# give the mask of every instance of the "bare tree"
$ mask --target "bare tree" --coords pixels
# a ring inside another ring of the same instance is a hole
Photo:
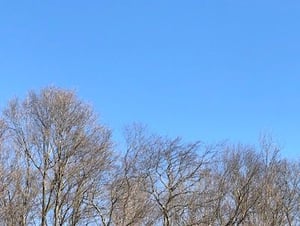
[[[127,145],[125,153],[121,158],[119,173],[114,182],[118,192],[116,192],[118,199],[116,203],[116,207],[113,213],[114,221],[116,225],[149,225],[153,224],[153,219],[154,207],[151,201],[151,195],[143,190],[147,182],[144,174],[140,167],[141,156],[147,145],[148,145],[143,136],[146,135],[145,128],[140,125],[135,125],[131,127],[126,128],[125,136]]]
[[[37,176],[37,182],[41,190],[36,197],[39,204],[40,212],[39,221],[42,226],[50,224],[57,225],[76,225],[87,218],[91,216],[91,210],[83,201],[93,189],[100,189],[101,180],[105,175],[111,164],[111,146],[110,131],[97,123],[97,119],[90,107],[79,100],[74,93],[51,87],[44,89],[39,93],[34,92],[30,92],[26,99],[21,102],[17,100],[12,101],[4,113],[4,120],[8,127],[11,138],[10,148],[16,155],[20,156],[22,163],[35,172]],[[29,182],[21,188],[26,191],[26,186],[30,186]]]
[[[131,163],[135,163],[131,166],[136,175],[132,172],[132,177],[143,178],[141,191],[144,192],[144,196],[149,195],[150,200],[147,204],[152,208],[151,211],[153,218],[152,223],[167,225],[185,225],[188,215],[188,209],[190,202],[190,198],[201,179],[202,172],[209,163],[210,150],[200,150],[200,143],[184,144],[179,138],[171,139],[161,137],[153,135],[149,135],[145,132],[138,131],[131,133],[128,140],[128,144],[130,148]]]
[[[222,225],[253,225],[251,221],[251,216],[255,210],[256,205],[262,196],[262,165],[260,157],[256,152],[254,148],[240,145],[235,146],[227,146],[221,156],[221,168],[220,176],[222,179],[222,192],[223,196],[220,197],[217,207],[216,218],[216,223]]]
[[[299,163],[292,162],[285,159],[280,158],[279,153],[280,153],[280,149],[276,143],[270,137],[264,136],[261,142],[261,146],[262,158],[264,162],[263,175],[263,194],[257,206],[257,221],[262,225],[268,224],[269,225],[296,225],[299,220],[300,209],[299,205],[300,197],[300,172]]]

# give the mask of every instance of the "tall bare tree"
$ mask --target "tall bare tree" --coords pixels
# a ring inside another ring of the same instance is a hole
[[[4,119],[9,130],[9,134],[11,138],[10,149],[16,156],[20,156],[23,165],[27,165],[28,169],[34,170],[37,177],[37,183],[41,190],[36,197],[35,201],[39,204],[40,212],[39,221],[42,226],[50,224],[55,225],[76,225],[81,222],[92,216],[92,210],[84,201],[94,189],[100,189],[102,179],[105,178],[105,174],[111,163],[111,134],[109,130],[98,123],[95,115],[90,107],[79,100],[73,92],[67,91],[52,87],[43,89],[40,93],[30,92],[24,101],[15,100],[10,103],[4,114]],[[29,181],[21,189],[26,190],[26,186],[31,187],[31,181],[27,178]]]

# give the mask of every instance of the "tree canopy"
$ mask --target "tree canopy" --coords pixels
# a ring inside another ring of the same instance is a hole
[[[223,225],[296,225],[300,220],[300,163],[280,157],[281,148],[269,137],[262,137],[258,145],[221,143],[217,144],[207,144],[201,141],[185,142],[179,137],[171,138],[151,133],[141,125],[127,126],[124,138],[127,142],[123,151],[117,151],[113,142],[111,129],[101,124],[94,110],[87,104],[80,100],[74,92],[54,87],[49,87],[38,91],[30,91],[24,99],[12,99],[2,111],[0,122],[0,224],[9,226],[20,225],[99,225],[103,226],[126,225]]]

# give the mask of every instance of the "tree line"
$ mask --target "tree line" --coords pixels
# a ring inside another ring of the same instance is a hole
[[[99,122],[97,115],[90,106],[79,99],[74,92],[50,86],[39,91],[32,91],[23,99],[12,99],[1,113],[0,126],[0,225],[14,226],[37,225],[45,226],[80,225],[122,226],[137,225],[187,225],[218,225],[222,226],[239,225],[300,225],[300,163],[280,157],[280,147],[268,136],[262,137],[258,146],[224,142],[216,144],[206,144],[200,141],[194,142],[186,142],[179,138],[171,138],[151,133],[143,126],[133,125],[126,128],[124,137],[126,141],[125,149],[117,151],[110,129]]]

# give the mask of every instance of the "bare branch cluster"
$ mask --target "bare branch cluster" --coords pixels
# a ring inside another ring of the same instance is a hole
[[[61,225],[99,225],[103,226],[156,225],[172,226],[177,225],[220,225],[224,226],[235,225],[297,225],[300,221],[300,163],[280,158],[280,149],[269,137],[263,137],[258,148],[253,146],[225,144],[207,145],[201,142],[186,143],[179,138],[170,138],[151,134],[141,126],[128,127],[125,132],[126,146],[122,152],[115,152],[110,129],[101,125],[91,107],[78,99],[75,93],[50,86],[38,92],[30,92],[24,100],[13,99],[3,112],[0,121],[0,225],[12,226],[17,225]]]

